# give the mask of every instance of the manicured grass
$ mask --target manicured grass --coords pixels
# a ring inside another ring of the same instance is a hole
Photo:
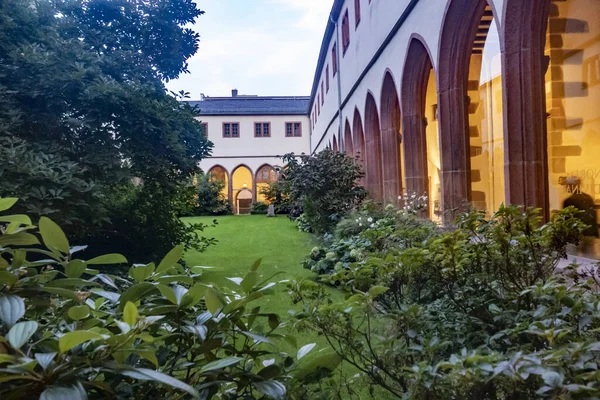
[[[213,237],[218,240],[217,244],[208,248],[203,254],[193,251],[188,252],[185,257],[187,262],[191,265],[211,266],[217,268],[209,275],[220,285],[235,285],[224,278],[231,277],[243,277],[255,261],[262,258],[262,262],[259,271],[265,278],[280,272],[273,280],[293,279],[315,275],[303,268],[300,263],[310,252],[314,245],[311,234],[299,232],[295,224],[289,221],[287,217],[281,216],[270,218],[260,215],[242,216],[202,217],[185,218],[184,222],[201,222],[209,225],[215,218],[219,224],[214,228],[207,228],[202,235],[209,237]],[[275,296],[267,296],[261,304],[265,311],[276,312],[285,317],[292,304],[282,285]]]

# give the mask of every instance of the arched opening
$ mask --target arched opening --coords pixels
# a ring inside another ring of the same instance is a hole
[[[402,100],[404,106],[403,123],[405,153],[411,156],[405,158],[406,185],[408,194],[427,195],[429,199],[429,215],[432,220],[440,221],[442,216],[442,185],[440,145],[440,137],[438,123],[437,90],[436,79],[429,53],[421,39],[413,38],[410,42],[403,75]]]
[[[267,202],[266,198],[263,192],[269,188],[269,185],[277,180],[277,174],[275,169],[272,165],[265,164],[259,168],[256,174],[256,195],[257,201],[262,202]]]
[[[579,216],[588,227],[584,232],[584,238],[576,251],[577,255],[600,259],[600,245],[598,223],[600,216],[600,12],[599,2],[592,0],[569,0],[562,2],[551,2],[547,25],[545,47],[545,58],[547,65],[545,80],[547,127],[547,166],[548,198],[550,210],[559,210],[568,206],[574,206],[583,212]]]
[[[364,162],[366,153],[365,148],[365,144],[363,126],[360,114],[358,110],[359,109],[355,109],[353,119],[353,141],[354,155],[357,161],[360,165],[364,166]]]
[[[253,200],[253,193],[254,181],[252,172],[248,166],[240,165],[232,172],[231,185],[231,191],[233,195],[234,203],[234,213],[237,214],[249,213],[250,212]],[[243,190],[244,194],[240,200],[239,196]],[[248,193],[250,194],[250,199],[246,198]]]
[[[223,198],[229,200],[229,178],[227,170],[223,167],[219,165],[215,165],[209,170],[207,174],[211,180],[218,181],[222,182],[224,188],[220,191]]]
[[[366,172],[366,187],[373,199],[378,200],[382,200],[382,167],[381,146],[380,127],[377,106],[372,94],[368,93],[367,95],[365,109],[365,122]]]
[[[385,75],[382,88],[381,99],[381,139],[383,172],[383,200],[387,203],[395,202],[399,195],[401,195],[403,190],[402,179],[402,158],[401,117],[400,106],[396,88],[395,82],[389,70]]]
[[[505,155],[503,116],[503,99],[502,62],[499,29],[491,7],[487,4],[479,21],[477,31],[472,43],[471,54],[469,62],[467,92],[469,101],[468,106],[471,179],[471,197],[472,205],[477,209],[484,211],[489,215],[498,209],[505,201],[504,161]]]
[[[354,155],[354,148],[353,144],[352,133],[349,121],[347,118],[345,122],[344,137],[344,150],[347,155],[353,157]]]
[[[338,152],[339,150],[338,144],[335,134],[332,140],[332,149],[334,152]]]

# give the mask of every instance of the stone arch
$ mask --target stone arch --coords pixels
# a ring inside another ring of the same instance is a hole
[[[422,40],[418,37],[413,37],[410,42],[405,62],[402,85],[403,122],[404,144],[404,149],[407,156],[404,161],[405,165],[405,180],[408,193],[425,194],[429,195],[427,148],[427,140],[426,131],[427,123],[425,111],[427,86],[433,67],[429,53]]]
[[[364,166],[365,157],[366,155],[364,134],[363,125],[361,117],[359,110],[356,107],[354,111],[353,122],[353,141],[354,155],[359,163]]]
[[[213,166],[208,170],[207,175],[212,175],[214,179],[220,180],[224,182],[224,187],[222,193],[225,198],[231,203],[230,193],[231,193],[229,186],[229,180],[230,182],[229,174],[226,168],[218,164]]]
[[[265,163],[258,168],[255,177],[255,183],[254,185],[256,193],[255,196],[256,200],[260,202],[267,202],[265,196],[261,192],[268,187],[270,183],[277,181],[277,173],[275,167],[267,163]]]
[[[382,200],[382,168],[381,145],[381,140],[379,116],[376,103],[372,93],[368,92],[365,105],[365,129],[366,169],[366,188],[370,193],[372,198],[376,200]]]
[[[380,120],[381,126],[381,142],[382,164],[383,199],[385,203],[390,203],[395,202],[398,196],[402,194],[402,156],[401,119],[400,103],[397,92],[394,78],[390,70],[387,70],[384,76],[381,94],[381,116]]]
[[[234,202],[233,206],[234,210],[234,214],[239,214],[240,210],[238,208],[238,195],[242,190],[251,192],[252,196],[252,203],[256,198],[256,192],[254,175],[251,168],[244,164],[240,164],[232,170],[229,188],[230,189],[231,197]]]
[[[354,149],[352,135],[352,131],[350,125],[350,123],[346,117],[344,132],[344,152],[349,156],[353,157],[354,155]]]
[[[510,132],[505,137],[505,161],[506,199],[508,203],[519,204],[544,209],[548,218],[549,203],[548,198],[549,185],[548,181],[547,128],[544,74],[548,65],[544,55],[544,48],[549,12],[551,5],[551,0],[506,0],[504,4],[501,35],[502,42],[503,62],[502,70],[504,89],[503,93],[504,121],[505,132]]]
[[[336,138],[336,135],[334,135],[332,141],[332,150],[335,152],[339,152],[338,142]]]

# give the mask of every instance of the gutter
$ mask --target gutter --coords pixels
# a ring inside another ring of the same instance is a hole
[[[330,21],[335,24],[336,40],[336,45],[341,44],[341,47],[337,47],[336,55],[337,71],[338,106],[339,126],[338,147],[338,151],[342,152],[342,149],[344,149],[343,143],[344,139],[343,140],[342,126],[343,122],[342,109],[341,80],[341,75],[342,71],[340,54],[343,50],[343,45],[340,40],[339,31],[339,23],[337,20],[333,21],[333,16],[334,15],[330,14]]]

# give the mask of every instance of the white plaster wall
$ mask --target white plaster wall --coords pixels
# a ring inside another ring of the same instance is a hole
[[[325,61],[325,65],[329,64],[331,88],[325,97],[323,106],[312,133],[311,150],[317,152],[323,149],[332,141],[333,135],[338,133],[339,117],[332,121],[338,109],[338,91],[337,76],[333,78],[331,63],[331,51],[334,42],[338,42],[338,52],[340,52],[341,98],[343,102],[408,5],[410,0],[371,0],[361,0],[361,22],[355,30],[354,0],[346,0],[339,19],[339,38],[333,37],[329,45],[328,56]],[[379,58],[360,83],[341,111],[344,127],[346,117],[352,126],[355,107],[359,110],[364,130],[364,112],[367,93],[372,92],[379,112],[381,101],[381,90],[385,74],[388,69],[394,78],[399,98],[401,91],[401,83],[407,51],[411,38],[418,36],[423,40],[430,53],[435,70],[437,70],[441,31],[446,10],[452,0],[420,0]],[[350,26],[350,45],[345,55],[341,46],[341,22],[346,9],[349,8]],[[494,10],[497,21],[501,21],[506,0],[487,0]],[[324,66],[320,82],[324,81],[326,68]]]
[[[264,164],[277,165],[282,165],[281,155],[293,152],[297,154],[310,152],[310,131],[309,120],[307,116],[289,115],[291,116],[203,116],[198,119],[208,124],[208,139],[214,143],[212,156],[201,161],[200,166],[204,171],[209,171],[214,165],[221,165],[230,173],[237,166],[243,164],[251,168],[254,175],[257,169]],[[227,122],[236,122],[240,124],[240,138],[223,138],[222,125]],[[254,137],[254,122],[271,122],[271,137],[263,138]],[[302,137],[285,137],[285,122],[302,122]]]

